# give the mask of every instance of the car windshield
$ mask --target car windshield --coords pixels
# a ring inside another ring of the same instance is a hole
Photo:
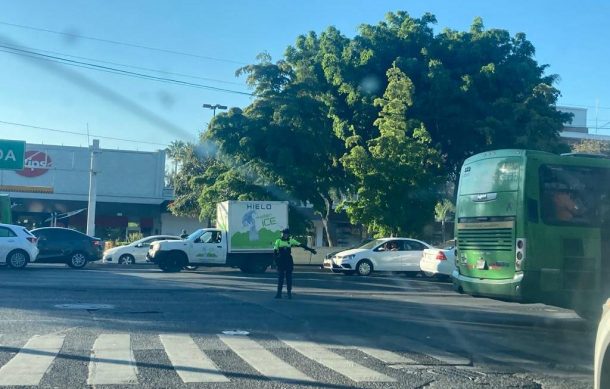
[[[357,248],[362,249],[372,249],[385,242],[385,240],[377,239],[375,240],[373,240]]]
[[[148,0],[5,0],[0,2],[0,344],[0,387],[267,388],[595,388],[593,352],[610,345],[610,329],[595,349],[595,334],[610,287],[610,0],[569,1],[343,0]],[[610,352],[597,357],[610,369]]]

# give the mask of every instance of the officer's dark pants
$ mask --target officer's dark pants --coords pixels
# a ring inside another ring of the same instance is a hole
[[[286,286],[288,294],[291,294],[292,288],[293,261],[291,260],[289,261],[282,261],[279,263],[277,268],[278,274],[277,295],[281,295],[285,278],[286,282]]]

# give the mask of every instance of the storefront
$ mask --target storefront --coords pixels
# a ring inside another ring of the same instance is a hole
[[[69,227],[84,231],[86,227],[90,174],[90,163],[91,153],[88,148],[29,144],[26,146],[25,167],[22,171],[0,171],[0,193],[9,193],[13,203],[13,213],[14,221],[29,228],[53,225]],[[139,232],[145,235],[162,233],[161,215],[166,212],[166,205],[172,198],[172,191],[165,188],[165,151],[147,152],[102,149],[97,158],[97,178],[96,235],[105,239],[124,239],[129,232]]]

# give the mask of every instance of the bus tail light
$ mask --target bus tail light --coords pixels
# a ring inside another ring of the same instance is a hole
[[[518,271],[522,271],[523,265],[523,261],[525,260],[526,254],[526,239],[522,238],[518,238],[516,241],[516,249],[515,270]]]

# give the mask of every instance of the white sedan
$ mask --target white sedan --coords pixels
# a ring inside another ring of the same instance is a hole
[[[421,271],[427,276],[431,277],[439,275],[444,276],[451,277],[452,272],[455,270],[455,264],[456,252],[455,241],[450,241],[440,246],[443,248],[432,248],[424,250],[420,263]]]
[[[6,224],[0,224],[0,263],[4,263],[10,267],[20,269],[26,267],[29,262],[33,262],[36,258],[39,252],[37,245],[37,238],[28,231],[22,226]]]
[[[358,248],[340,252],[331,258],[324,261],[324,267],[335,272],[342,272],[346,274],[351,274],[355,273],[364,276],[369,275],[374,271],[389,271],[393,272],[420,273],[420,261],[423,250],[432,247],[424,242],[418,240],[405,238],[384,238],[374,240],[365,244]]]
[[[116,263],[128,265],[137,263],[138,262],[146,262],[146,257],[150,244],[156,241],[165,240],[180,240],[180,237],[167,235],[157,235],[155,236],[151,236],[135,241],[127,245],[115,247],[105,251],[103,257],[104,262]]]

